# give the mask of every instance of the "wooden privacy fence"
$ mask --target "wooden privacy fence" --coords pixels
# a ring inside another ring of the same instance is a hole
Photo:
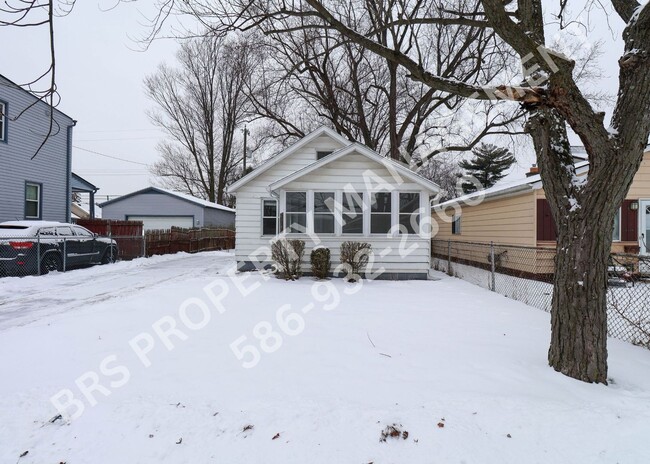
[[[144,246],[143,221],[109,220],[111,219],[78,219],[76,223],[101,236],[105,236],[113,238],[116,242],[118,246],[118,259],[128,260],[143,256],[145,252]]]
[[[146,252],[146,256],[183,252],[194,253],[204,251],[234,249],[235,245],[235,231],[228,229],[202,228],[200,229],[185,229],[173,227],[171,230],[149,230],[145,232]]]

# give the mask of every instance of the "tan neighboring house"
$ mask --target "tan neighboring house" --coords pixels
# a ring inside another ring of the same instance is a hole
[[[526,179],[497,186],[436,205],[432,209],[434,240],[455,241],[536,247],[554,248],[556,244],[556,227],[542,185],[540,176],[533,168]],[[628,194],[617,215],[612,248],[612,252],[650,255],[650,149],[645,155]],[[521,271],[539,273],[547,273],[553,268],[546,252],[545,259],[538,258],[535,269],[527,267]],[[588,175],[589,163],[579,155],[576,164],[578,175]],[[484,261],[482,256],[477,261]]]

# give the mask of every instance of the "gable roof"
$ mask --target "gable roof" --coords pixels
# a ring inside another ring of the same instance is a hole
[[[143,189],[139,190],[99,204],[100,207],[119,202],[128,198],[141,194],[152,193],[150,192],[169,195],[190,203],[204,207],[216,209],[230,212],[234,212],[235,210],[231,208],[186,194],[157,187],[148,187]]]
[[[310,142],[323,135],[329,136],[344,145],[349,145],[351,142],[327,126],[322,126],[308,134],[281,152],[274,156],[242,178],[230,185],[227,189],[228,193],[231,194],[246,184],[271,168]]]
[[[440,191],[440,187],[435,183],[419,175],[412,171],[405,165],[388,158],[382,156],[365,146],[355,142],[334,152],[327,156],[269,185],[271,191],[279,188],[332,162],[352,153],[360,154],[377,163],[381,164],[390,171],[395,171],[400,175],[420,185],[424,188],[432,192],[436,193]]]

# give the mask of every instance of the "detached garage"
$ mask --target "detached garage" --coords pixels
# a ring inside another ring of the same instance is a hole
[[[224,206],[181,193],[156,187],[150,187],[110,200],[99,205],[102,209],[102,218],[106,219],[142,221],[145,230],[166,229],[173,227],[191,228],[196,227],[234,227],[235,217],[235,210]]]

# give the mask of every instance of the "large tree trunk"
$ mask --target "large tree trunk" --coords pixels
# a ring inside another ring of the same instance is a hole
[[[579,211],[569,222],[569,227],[563,227],[558,232],[558,244],[551,317],[551,342],[548,355],[549,364],[557,371],[569,376],[586,382],[607,383],[607,269],[611,243],[612,229],[609,223],[600,222],[596,223],[589,218],[588,212]]]

